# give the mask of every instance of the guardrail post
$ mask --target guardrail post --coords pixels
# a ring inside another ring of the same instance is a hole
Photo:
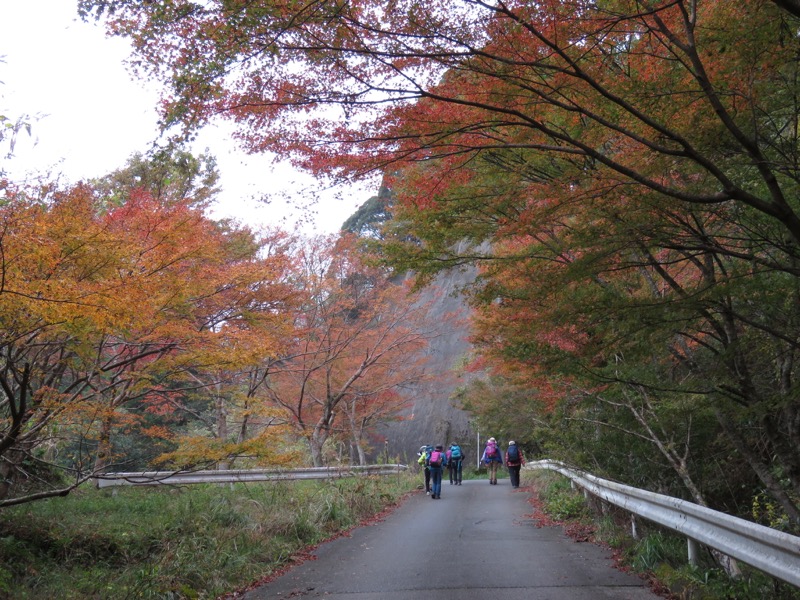
[[[634,514],[630,514],[631,530],[631,535],[634,540],[638,540],[639,538],[637,527],[636,518]]]
[[[687,538],[688,561],[690,565],[695,566],[699,565],[699,544],[694,540],[690,538]]]

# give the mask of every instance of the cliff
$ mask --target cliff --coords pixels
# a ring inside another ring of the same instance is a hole
[[[476,462],[477,443],[476,434],[471,427],[469,414],[454,405],[451,398],[456,388],[467,383],[467,376],[458,372],[458,363],[469,351],[469,308],[458,291],[474,281],[477,269],[464,267],[442,273],[422,291],[420,303],[430,307],[428,317],[437,327],[439,334],[432,342],[429,348],[428,376],[425,382],[407,389],[403,395],[409,400],[409,408],[400,415],[401,419],[381,426],[376,431],[378,440],[373,449],[372,460],[380,455],[407,463],[416,460],[419,447],[424,444],[442,444],[459,443],[466,454],[467,464]],[[376,195],[363,204],[342,226],[342,230],[364,237],[380,238],[382,225],[391,218],[392,193],[384,183]]]
[[[432,341],[429,350],[428,376],[425,381],[404,392],[411,406],[401,415],[402,420],[386,424],[379,428],[378,434],[386,439],[386,448],[376,450],[387,451],[390,459],[400,458],[403,463],[415,460],[420,446],[424,444],[442,444],[459,443],[466,454],[467,464],[476,461],[476,441],[468,413],[455,406],[451,398],[454,391],[466,382],[465,375],[459,373],[458,363],[469,351],[469,309],[457,290],[475,280],[475,269],[471,268],[450,271],[440,275],[422,291],[421,303],[430,304],[428,316],[437,326],[439,333]]]

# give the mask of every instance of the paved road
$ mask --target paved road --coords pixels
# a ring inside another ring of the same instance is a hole
[[[573,542],[556,527],[537,527],[533,519],[526,516],[533,512],[524,490],[513,490],[506,478],[494,487],[484,480],[466,481],[460,486],[443,485],[441,499],[433,500],[422,492],[414,495],[382,522],[354,530],[351,535],[324,544],[315,552],[316,560],[309,560],[279,578],[244,595],[247,600],[323,597],[332,600],[414,600],[422,598],[440,600],[596,600],[600,599],[653,600],[658,598],[638,577],[614,569],[608,551],[594,544]]]

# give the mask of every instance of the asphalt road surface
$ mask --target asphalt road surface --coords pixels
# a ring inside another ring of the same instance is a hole
[[[600,599],[651,600],[659,598],[637,576],[619,571],[613,565],[609,551],[591,543],[576,542],[564,535],[560,527],[539,527],[531,515],[533,509],[527,502],[528,493],[522,489],[512,489],[507,478],[491,486],[486,480],[464,481],[460,487],[443,482],[441,499],[433,500],[423,492],[416,493],[380,523],[355,529],[349,537],[342,537],[322,545],[315,551],[316,560],[308,560],[275,580],[245,594],[247,600],[323,597],[332,600],[413,600],[425,598],[439,600],[596,600]]]

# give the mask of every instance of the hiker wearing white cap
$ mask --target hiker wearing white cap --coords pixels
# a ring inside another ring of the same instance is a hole
[[[518,488],[520,484],[520,474],[521,466],[526,463],[521,449],[517,446],[515,441],[509,441],[509,445],[505,455],[505,463],[508,469],[510,481],[513,488]]]
[[[481,460],[485,464],[486,464],[489,471],[490,484],[495,485],[497,484],[497,473],[498,467],[503,463],[503,458],[500,450],[494,437],[491,437],[487,442]]]

